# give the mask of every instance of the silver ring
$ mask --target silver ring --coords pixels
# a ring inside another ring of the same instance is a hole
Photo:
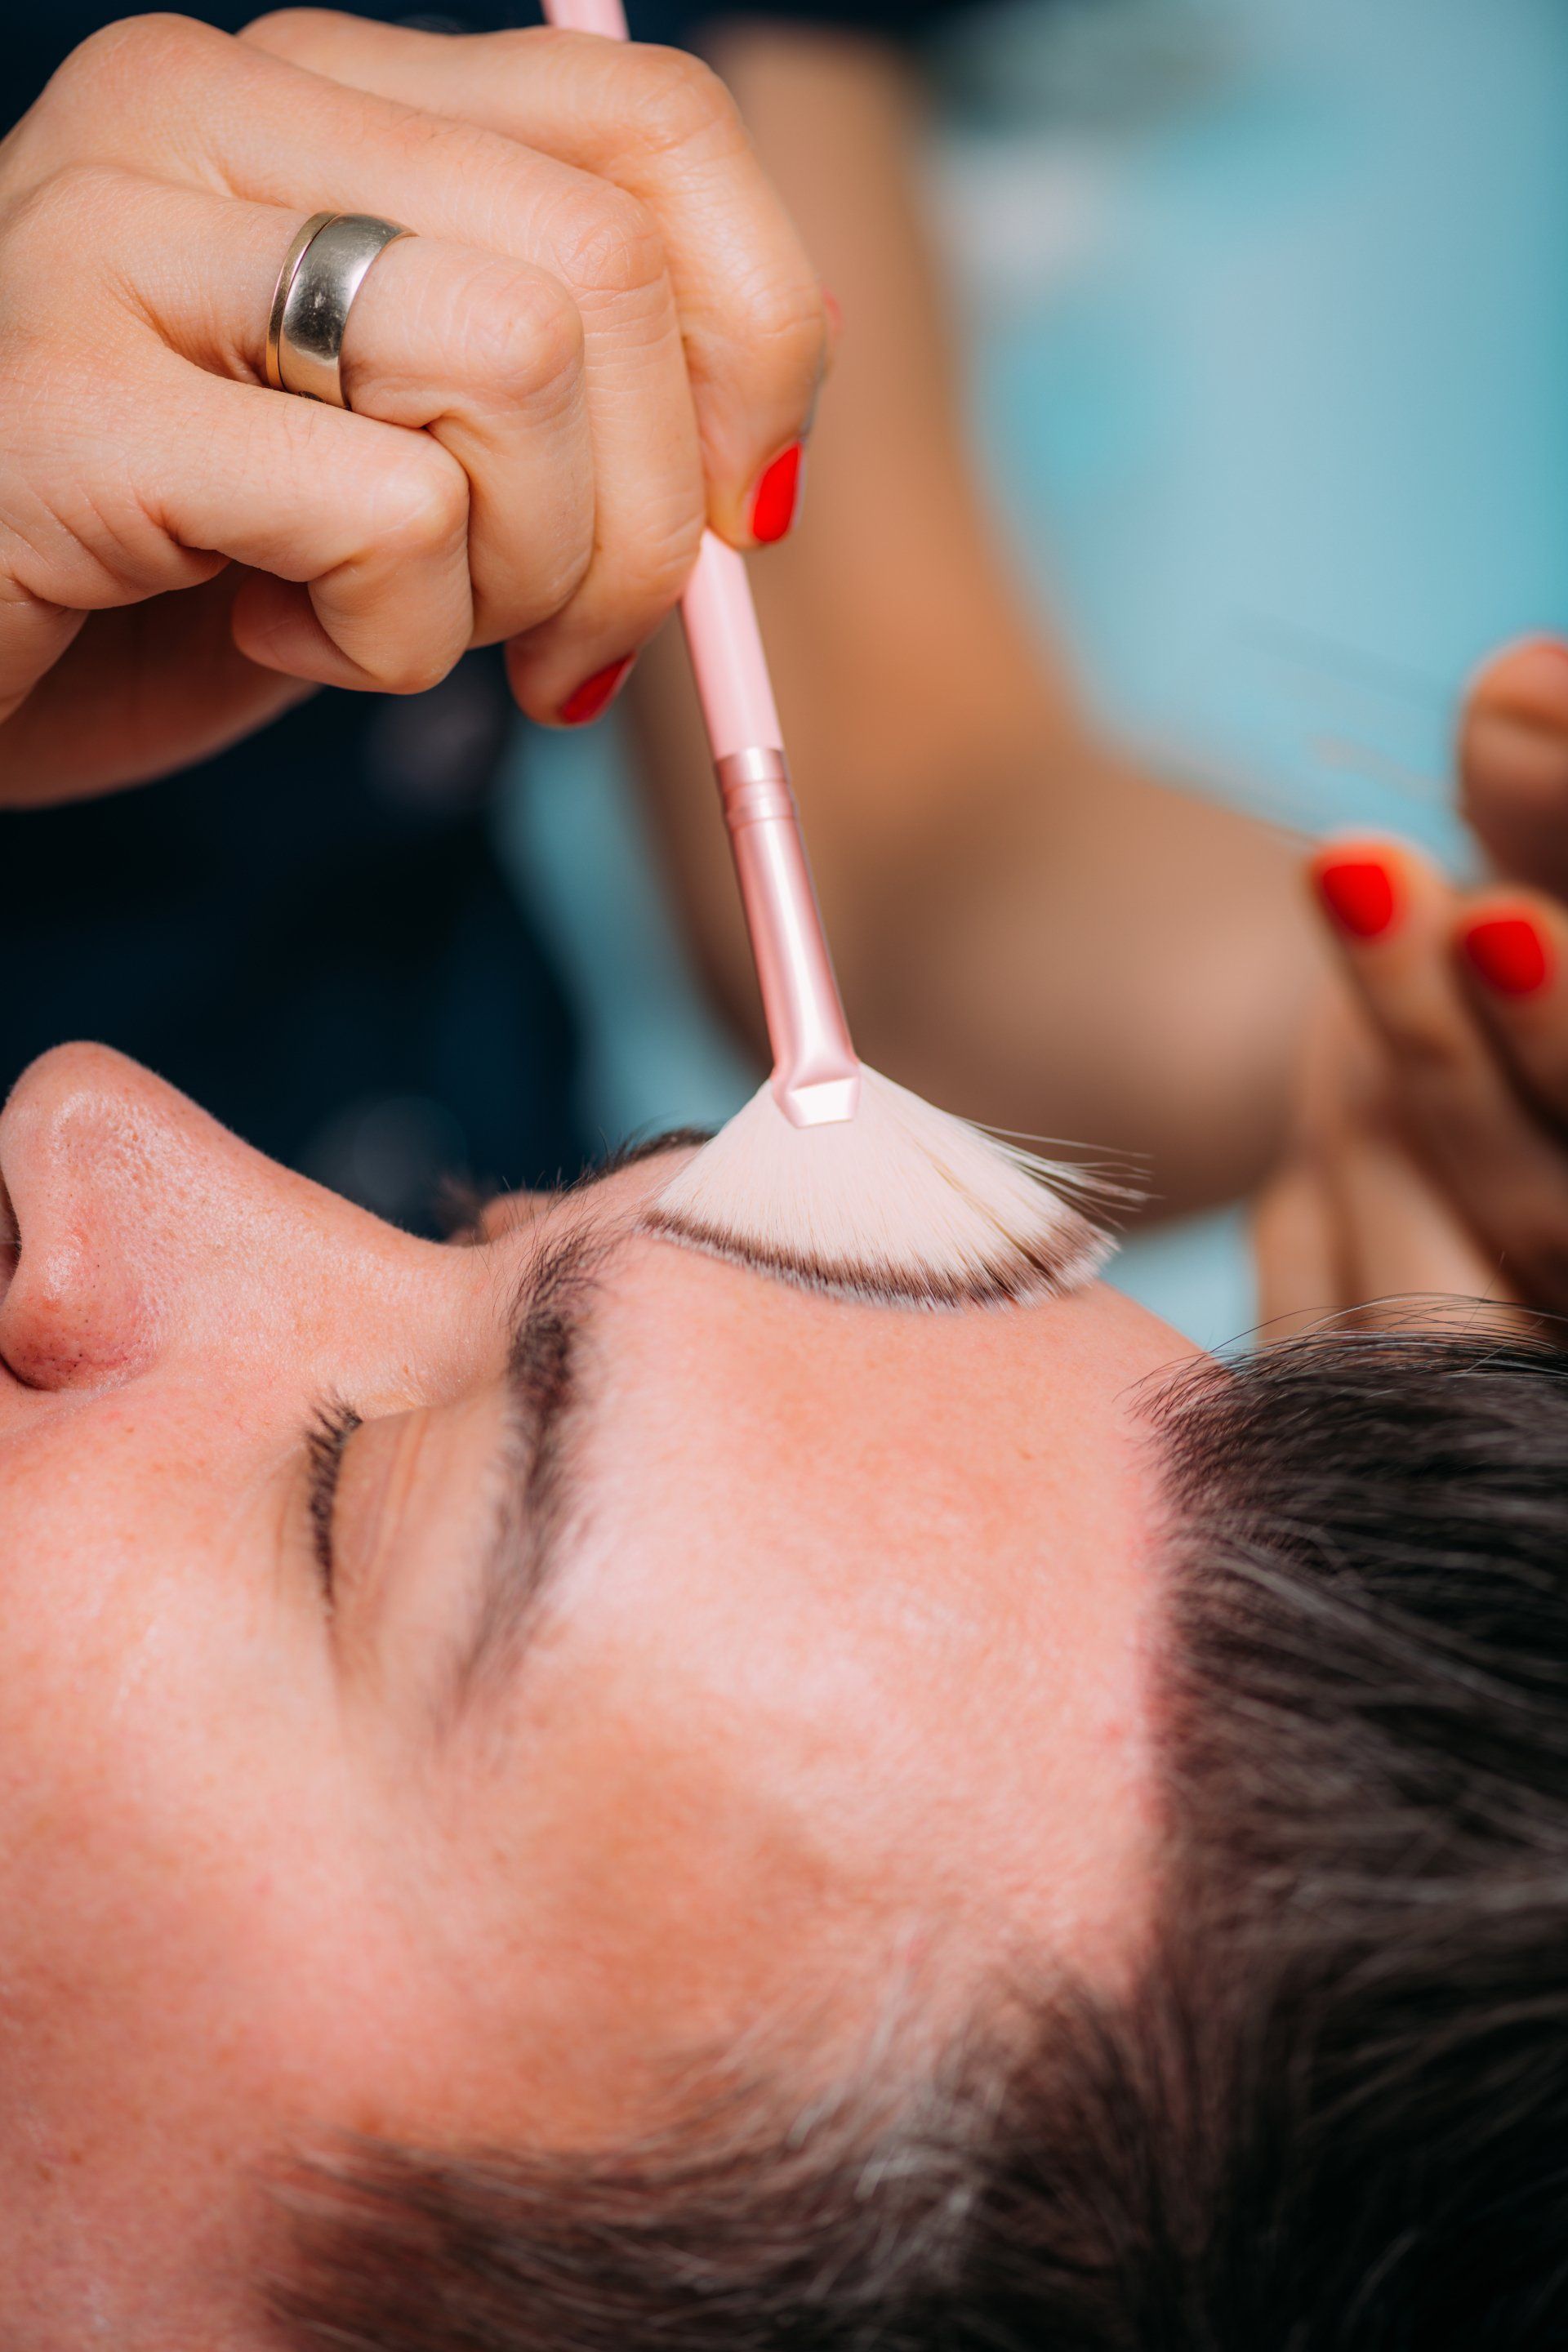
[[[299,231],[286,256],[274,291],[266,341],[266,377],[269,386],[347,409],[351,406],[341,380],[341,356],[350,310],[373,263],[390,244],[414,232],[375,216],[323,212],[312,215]]]

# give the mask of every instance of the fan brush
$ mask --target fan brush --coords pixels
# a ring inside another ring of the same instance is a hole
[[[774,1064],[769,1081],[660,1192],[642,1220],[644,1229],[819,1292],[901,1305],[947,1307],[1067,1292],[1089,1279],[1110,1255],[1110,1240],[1085,1212],[1089,1194],[1118,1192],[935,1108],[858,1061],[850,1038],[807,862],[763,650],[742,557],[708,531],[681,604],[683,621],[739,880]],[[624,40],[627,30],[621,0],[546,0],[552,24]]]

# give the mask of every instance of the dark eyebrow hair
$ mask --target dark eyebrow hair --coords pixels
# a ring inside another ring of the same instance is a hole
[[[597,1289],[598,1268],[617,1236],[589,1225],[542,1245],[525,1265],[518,1285],[506,1378],[509,1404],[509,1441],[500,1470],[505,1487],[482,1567],[468,1633],[458,1653],[444,1717],[450,1723],[470,1711],[483,1689],[511,1679],[549,1587],[574,1500],[568,1475],[571,1430],[581,1398],[582,1344]],[[682,1128],[626,1142],[562,1192],[563,1195],[589,1193],[626,1167],[709,1139],[707,1131]]]
[[[582,1341],[597,1290],[597,1268],[609,1245],[606,1236],[581,1230],[543,1246],[526,1266],[519,1284],[506,1375],[510,1436],[499,1471],[506,1485],[481,1569],[479,1591],[454,1677],[450,1712],[458,1717],[472,1706],[482,1689],[514,1670],[551,1580],[573,1500],[566,1474],[570,1429],[581,1399]]]

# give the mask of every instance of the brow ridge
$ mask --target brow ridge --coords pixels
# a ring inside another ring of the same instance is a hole
[[[545,1244],[524,1268],[519,1281],[506,1374],[511,1438],[501,1468],[506,1491],[481,1570],[478,1597],[453,1683],[452,1713],[470,1713],[483,1692],[514,1683],[560,1561],[563,1537],[579,1499],[571,1474],[571,1432],[581,1404],[583,1341],[597,1293],[597,1270],[607,1245],[601,1237],[580,1230]]]

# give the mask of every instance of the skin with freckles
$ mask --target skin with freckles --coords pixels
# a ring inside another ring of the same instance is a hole
[[[668,1156],[573,1194],[507,1202],[468,1247],[416,1242],[260,1159],[146,1073],[100,1048],[71,1047],[33,1066],[0,1119],[0,1159],[20,1241],[0,1312],[0,1911],[1,2256],[8,2347],[248,2346],[257,2168],[285,2148],[346,2127],[433,2143],[595,2141],[647,2125],[710,2053],[759,2032],[823,2070],[848,2063],[901,1969],[943,1998],[1018,1953],[1114,1978],[1138,1947],[1156,1867],[1145,1675],[1157,1609],[1155,1481],[1130,1391],[1185,1343],[1106,1290],[1027,1310],[918,1317],[808,1298],[628,1230]],[[557,1442],[548,1577],[483,1673],[453,1696],[498,1525],[528,1553],[538,1528],[507,1517],[510,1333],[550,1256],[574,1233],[594,1244],[574,1286],[576,1400]],[[312,1423],[324,1405],[352,1416],[333,1438],[330,1602],[312,1516]]]

